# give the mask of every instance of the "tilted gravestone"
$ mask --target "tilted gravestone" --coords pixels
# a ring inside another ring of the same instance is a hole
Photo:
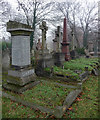
[[[53,40],[54,52],[53,56],[54,60],[54,64],[57,66],[61,66],[65,60],[65,56],[61,51],[61,39],[62,41],[61,37],[60,26],[57,26],[57,31],[55,31],[55,39]]]
[[[46,32],[48,29],[47,25],[46,27],[46,22],[44,21],[43,21],[41,26],[40,24],[40,28],[42,31],[42,45],[41,49],[37,55],[36,58],[37,58],[37,62],[35,63],[37,63],[35,71],[37,75],[43,75],[44,74],[43,71],[44,68],[53,66],[53,63],[52,54],[50,54],[48,48],[47,50],[46,37]]]
[[[33,30],[30,26],[13,21],[9,21],[7,24],[7,31],[11,33],[11,41],[12,45],[11,56],[11,67],[8,71],[7,84],[4,85],[5,88],[13,91],[16,92],[20,93],[29,88],[33,86],[34,84],[35,83],[31,81],[35,81],[35,76],[34,69],[32,69],[30,59],[30,35]]]

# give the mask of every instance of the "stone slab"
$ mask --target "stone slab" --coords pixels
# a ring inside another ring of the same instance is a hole
[[[26,70],[22,69],[24,70],[8,70],[8,75],[16,77],[22,77],[20,78],[25,77],[32,75],[33,73],[34,75],[34,69],[30,69]]]
[[[12,36],[12,65],[17,66],[25,66],[30,65],[30,36]]]
[[[23,100],[15,97],[16,96],[12,96],[4,92],[3,91],[3,96],[12,100],[26,106],[31,108],[35,110],[37,110],[37,109],[41,111],[46,113],[51,114],[53,113],[53,110],[42,106],[40,106],[36,104],[29,102]]]
[[[34,74],[26,77],[20,78],[19,77],[7,76],[7,82],[11,84],[22,86],[29,83],[30,82],[37,80],[36,79],[35,75]]]
[[[18,93],[22,93],[28,89],[29,89],[40,83],[40,81],[34,81],[36,82],[32,82],[28,84],[26,84],[26,85],[21,87],[21,86],[16,85],[12,84],[4,84],[3,87],[8,90]]]
[[[55,111],[54,114],[56,117],[57,118],[61,118],[66,110],[67,109],[68,109],[73,102],[79,94],[81,91],[82,90],[75,90],[71,92],[70,92],[66,98],[63,104],[63,106],[57,106]]]

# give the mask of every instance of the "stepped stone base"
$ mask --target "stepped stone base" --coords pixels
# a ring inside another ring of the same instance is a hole
[[[29,69],[23,70],[25,69],[21,70],[10,70],[8,71],[7,82],[13,84],[17,85],[22,86],[32,81],[35,81],[35,76],[36,78],[34,71],[34,69]]]
[[[40,81],[36,81],[34,82],[30,82],[30,83],[23,86],[22,86],[11,84],[8,83],[3,85],[4,88],[11,91],[18,93],[22,93],[28,89],[29,89],[36,85],[40,83]]]

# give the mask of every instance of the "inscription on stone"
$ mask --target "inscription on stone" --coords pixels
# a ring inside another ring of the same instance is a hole
[[[19,66],[23,66],[30,65],[30,37],[28,36],[12,36],[12,65]]]

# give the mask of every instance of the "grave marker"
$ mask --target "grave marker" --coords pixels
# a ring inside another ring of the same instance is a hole
[[[70,56],[69,47],[68,37],[67,30],[67,22],[65,17],[64,19],[63,32],[63,36],[62,49],[62,53],[66,54],[65,55],[65,60],[68,61],[70,60]]]
[[[4,87],[9,90],[13,90],[12,91],[20,93],[31,87],[32,87],[34,82],[31,81],[35,81],[34,76],[35,78],[34,69],[31,68],[30,55],[30,35],[33,30],[30,26],[13,21],[11,21],[7,23],[7,31],[11,33],[12,50],[11,52],[12,54],[11,67],[8,71],[7,82],[10,84],[5,84]]]

